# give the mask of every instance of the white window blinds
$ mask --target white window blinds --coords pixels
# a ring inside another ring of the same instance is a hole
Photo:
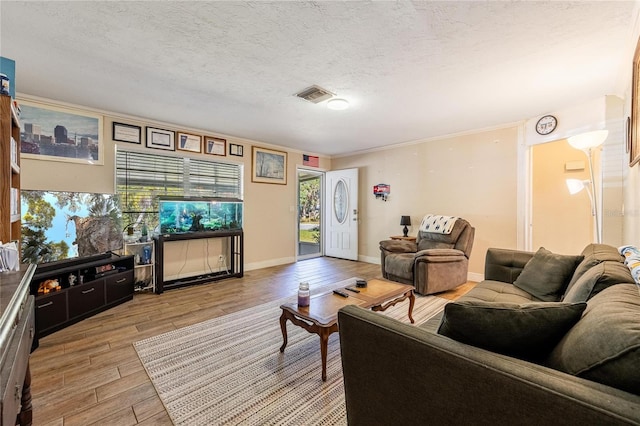
[[[157,214],[158,208],[157,197],[166,195],[196,197],[217,197],[242,198],[242,166],[212,161],[119,150],[116,156],[116,185],[121,209],[126,220],[130,222],[138,221],[144,215],[144,221],[150,224],[157,224]]]

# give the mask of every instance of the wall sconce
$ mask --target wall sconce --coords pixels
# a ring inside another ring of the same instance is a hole
[[[403,232],[403,236],[406,237],[408,236],[408,230],[407,226],[411,226],[411,221],[410,216],[401,216],[400,226],[401,225],[405,226],[404,227]]]
[[[566,179],[567,186],[571,195],[576,194],[586,187],[590,200],[591,208],[591,212],[594,217],[596,232],[596,239],[597,243],[602,243],[602,233],[599,216],[599,208],[597,198],[597,194],[595,190],[595,183],[593,169],[593,150],[603,144],[608,135],[608,130],[598,130],[589,132],[574,136],[568,138],[568,142],[572,147],[583,151],[589,160],[589,166],[590,180]]]

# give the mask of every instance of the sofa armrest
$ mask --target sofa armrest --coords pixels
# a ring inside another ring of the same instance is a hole
[[[380,248],[385,251],[393,253],[413,253],[417,252],[417,243],[413,241],[399,240],[384,240],[380,242]]]
[[[355,306],[347,306],[339,311],[338,318],[348,424],[352,426],[376,424],[529,424],[533,425],[636,424],[640,421],[640,396],[618,390],[541,366],[473,347]]]
[[[485,264],[484,279],[504,282],[512,284],[520,274],[527,263],[533,256],[534,252],[507,249],[489,248],[486,253]]]

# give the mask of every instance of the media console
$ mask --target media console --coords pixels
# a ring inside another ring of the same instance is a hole
[[[216,231],[192,232],[166,234],[162,234],[156,237],[156,293],[159,294],[165,290],[209,282],[234,277],[243,277],[243,270],[244,260],[243,251],[243,230]],[[227,240],[228,244],[228,250],[224,258],[225,259],[224,270],[212,271],[210,273],[198,274],[177,279],[164,281],[164,248],[165,244],[175,241],[180,241],[198,239],[207,239],[209,238],[223,238]]]
[[[87,258],[78,258],[47,264],[38,265],[30,285],[30,294],[35,295],[35,309],[36,339],[40,338],[133,298],[134,288],[134,257],[105,254]]]

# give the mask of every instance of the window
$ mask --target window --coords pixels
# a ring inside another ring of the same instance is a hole
[[[144,222],[153,227],[158,225],[158,196],[178,196],[242,198],[242,166],[240,165],[195,159],[127,151],[117,151],[116,160],[116,186],[125,223]]]

